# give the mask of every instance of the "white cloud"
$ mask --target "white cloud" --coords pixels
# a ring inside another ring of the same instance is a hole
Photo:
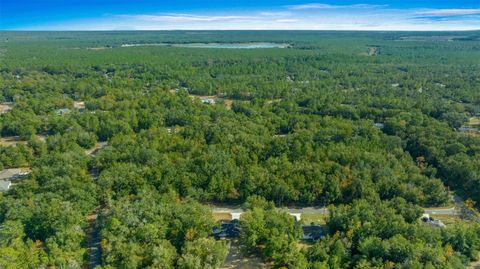
[[[272,11],[268,11],[266,12],[260,12],[260,15],[263,16],[291,16],[292,14],[291,12],[285,11],[278,11],[280,12]]]
[[[75,21],[67,21],[60,24],[40,25],[25,30],[162,30],[310,30],[471,30],[480,29],[479,21],[475,12],[480,12],[478,9],[397,9],[385,8],[381,5],[358,4],[354,5],[332,5],[316,3],[302,5],[288,6],[283,9],[238,11],[218,11],[187,13],[161,13],[139,14],[126,14],[122,15],[106,14],[102,17]],[[327,9],[327,12],[321,9]]]
[[[319,9],[332,9],[351,8],[375,8],[386,7],[389,5],[379,5],[363,4],[343,5],[336,5],[317,3],[307,3],[309,4],[291,5],[290,5],[286,7],[292,10],[298,10]]]
[[[415,12],[415,14],[419,15],[436,16],[442,16],[463,15],[467,15],[480,14],[480,9],[427,9],[429,10],[424,10]]]
[[[138,15],[119,15],[117,16],[141,21],[160,22],[205,22],[224,21],[245,20],[249,20],[256,19],[256,17],[248,16],[235,16],[231,15],[221,16],[209,16],[189,14],[177,14],[155,15],[147,15],[142,14]]]
[[[300,20],[298,19],[279,19],[275,20],[275,22],[282,23],[291,23],[300,22]]]

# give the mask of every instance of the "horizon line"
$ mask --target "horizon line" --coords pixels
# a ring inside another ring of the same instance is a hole
[[[105,30],[93,29],[95,30],[83,29],[80,30],[76,29],[65,30],[45,29],[31,29],[33,30],[25,29],[0,29],[1,32],[65,32],[129,32],[144,32],[167,31],[233,31],[298,31],[331,31],[346,32],[350,31],[359,32],[469,32],[480,31],[480,28],[476,29],[458,29],[454,30],[442,29],[420,30],[410,29],[394,29],[396,30],[388,29],[383,30],[381,29],[364,29],[366,30],[358,29],[184,29],[178,28],[180,29],[146,29],[144,30],[140,29],[136,30],[128,29],[113,29]]]

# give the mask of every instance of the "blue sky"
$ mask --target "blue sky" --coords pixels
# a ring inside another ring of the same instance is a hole
[[[480,29],[480,0],[405,0],[401,1],[395,0],[319,1],[251,0],[240,1],[220,0],[197,1],[191,0],[164,0],[160,1],[146,0],[0,0],[0,29],[19,30],[159,30],[192,29],[204,30],[217,29],[297,29],[320,30],[467,30]]]

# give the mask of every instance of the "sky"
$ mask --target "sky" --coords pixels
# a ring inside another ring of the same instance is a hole
[[[358,0],[320,1],[249,0],[119,0],[0,0],[0,30],[242,30],[246,29],[253,30],[480,30],[480,0]]]

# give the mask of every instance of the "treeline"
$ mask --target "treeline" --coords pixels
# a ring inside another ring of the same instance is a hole
[[[417,222],[422,210],[400,198],[386,201],[358,199],[349,205],[343,205],[336,207],[330,207],[330,212],[327,220],[328,234],[312,246],[304,249],[298,245],[300,226],[295,224],[293,218],[284,212],[275,209],[274,205],[256,197],[251,197],[245,205],[247,211],[241,221],[242,227],[241,240],[250,251],[261,254],[267,261],[271,261],[277,268],[310,268],[314,269],[329,268],[464,268],[469,261],[476,258],[480,249],[480,226],[457,223],[445,229],[435,229]]]
[[[465,197],[470,198],[477,202],[480,202],[480,138],[466,136],[462,134],[454,133],[448,125],[437,122],[421,115],[400,115],[399,117],[388,119],[385,129],[387,133],[391,133],[400,137],[406,141],[406,148],[415,159],[430,165],[434,168],[437,175],[444,180],[447,185],[456,190]]]
[[[215,224],[210,209],[193,201],[181,202],[178,196],[172,192],[162,195],[145,187],[137,196],[124,196],[109,203],[101,216],[100,225],[102,239],[101,244],[103,259],[102,268],[179,268],[187,269],[196,268],[217,268],[222,265],[227,255],[227,246],[225,241],[217,241],[210,236]],[[103,192],[109,192],[106,188]]]
[[[32,173],[19,184],[15,185],[7,194],[0,194],[1,246],[0,251],[2,258],[0,262],[2,268],[43,268],[48,265],[54,265],[59,267],[80,268],[83,264],[86,255],[85,240],[85,229],[87,225],[86,215],[97,203],[97,188],[88,173],[88,159],[83,152],[73,150],[63,152],[51,151],[32,162]]]
[[[46,146],[48,150],[88,149],[98,141],[110,141],[110,147],[99,155],[96,165],[105,171],[99,183],[113,186],[112,197],[116,194],[116,188],[123,188],[119,192],[136,193],[137,185],[153,184],[161,191],[173,189],[185,197],[193,197],[205,201],[223,201],[240,202],[252,195],[260,195],[279,204],[291,203],[327,205],[333,203],[347,203],[359,198],[376,197],[387,199],[399,196],[411,202],[427,206],[443,204],[448,201],[448,196],[441,183],[430,170],[419,168],[403,150],[402,140],[397,137],[384,135],[371,120],[356,120],[310,114],[293,103],[285,101],[269,104],[262,100],[254,101],[249,104],[235,102],[230,112],[221,106],[206,106],[193,101],[183,92],[174,94],[160,90],[152,90],[146,95],[129,94],[115,102],[110,99],[101,98],[88,104],[88,110],[83,113],[73,112],[64,116],[49,111],[47,121],[39,123],[34,133],[41,131],[48,136]],[[134,172],[133,177],[117,176],[125,167]],[[12,113],[7,119],[5,130],[14,122]]]

